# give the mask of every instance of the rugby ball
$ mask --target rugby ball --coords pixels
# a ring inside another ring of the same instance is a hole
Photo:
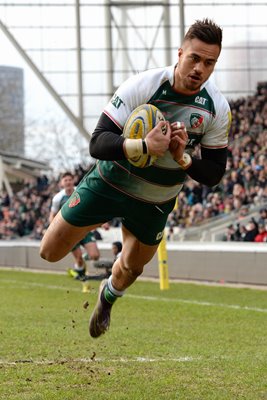
[[[123,131],[123,137],[131,139],[145,139],[146,135],[161,121],[164,121],[165,119],[163,115],[159,109],[155,106],[151,104],[142,104],[132,111],[127,120],[124,126]],[[142,168],[148,167],[154,164],[158,156],[153,156],[146,154],[145,154],[133,159],[127,159],[131,164],[137,167]],[[163,134],[166,133],[164,130]]]

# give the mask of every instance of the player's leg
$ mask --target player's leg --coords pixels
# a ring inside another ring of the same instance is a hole
[[[76,263],[77,267],[84,267],[84,263],[82,250],[79,242],[71,251],[73,256],[75,260],[75,265]]]
[[[75,262],[73,268],[71,268],[68,270],[68,274],[74,278],[78,280],[82,280],[85,278],[86,274],[86,264],[83,258],[83,255],[80,243],[76,244],[78,245],[75,245],[71,252],[74,258]]]
[[[62,216],[61,210],[58,213],[51,223],[46,231],[44,236],[41,242],[40,251],[40,256],[48,261],[53,262],[58,261],[67,255],[72,249],[90,230],[93,230],[100,225],[99,224],[90,226],[81,227],[72,225],[65,220]]]
[[[114,263],[112,270],[112,274],[107,281],[101,284],[97,303],[89,323],[89,332],[92,337],[97,337],[104,333],[109,328],[111,308],[117,298],[121,297],[126,289],[135,281],[138,276],[142,274],[144,266],[150,261],[156,252],[159,244],[162,238],[167,218],[175,203],[174,199],[167,203],[163,204],[159,207],[152,204],[148,204],[128,199],[127,206],[122,222],[123,243],[121,255]]]
[[[82,244],[88,256],[88,260],[92,260],[96,261],[98,260],[100,256],[100,252],[95,238],[93,234],[93,232],[89,232],[86,236],[82,241]]]
[[[129,230],[122,226],[123,242],[123,246],[122,250],[121,255],[114,263],[112,270],[112,283],[115,289],[119,291],[124,291],[136,280],[138,276],[142,274],[144,266],[152,259],[158,248],[158,244],[154,245],[147,245],[138,240]]]
[[[68,200],[63,206],[51,223],[46,232],[41,243],[40,253],[43,258],[52,262],[60,260],[70,252],[75,245],[83,240],[87,234],[111,219],[117,214],[117,192],[105,185],[100,179],[98,183],[94,181],[94,191],[91,190],[90,176],[95,173],[92,169],[79,184],[76,189]],[[100,187],[99,192],[103,191],[102,195],[97,193],[97,183]],[[105,190],[101,187],[104,185]],[[111,200],[113,195],[114,201]],[[108,193],[110,190],[112,193]]]
[[[109,327],[111,310],[112,306],[118,297],[121,297],[126,289],[135,281],[138,276],[142,274],[144,266],[151,260],[158,248],[158,244],[154,245],[147,245],[141,242],[129,231],[124,227],[122,227],[123,233],[123,246],[121,255],[115,262],[112,269],[112,274],[109,279],[102,282],[99,288],[99,294],[97,303],[89,323],[89,332],[92,337],[98,337],[106,331]]]
[[[93,232],[89,232],[79,243],[83,248],[85,251],[79,253],[79,256],[81,259],[79,264],[84,266],[84,270],[85,276],[84,274],[83,279],[89,279],[89,271],[93,269],[94,265],[94,261],[98,260],[100,256],[100,254],[95,237]],[[88,268],[89,265],[89,270]]]

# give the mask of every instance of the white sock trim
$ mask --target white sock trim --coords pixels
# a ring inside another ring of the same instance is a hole
[[[124,295],[125,291],[119,291],[113,287],[112,282],[112,275],[108,278],[108,282],[107,283],[108,287],[112,294],[113,294],[118,297],[122,297]]]
[[[78,272],[83,271],[85,267],[84,265],[82,266],[78,266],[75,262],[74,266],[74,270]]]

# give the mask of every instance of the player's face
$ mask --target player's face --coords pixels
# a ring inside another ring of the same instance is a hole
[[[198,91],[203,83],[208,79],[213,71],[220,53],[220,47],[217,45],[205,43],[195,38],[194,39],[185,41],[178,52],[179,60],[178,66],[175,71],[175,78],[174,89],[186,94],[192,94]]]
[[[74,181],[73,177],[69,176],[65,176],[65,177],[61,179],[61,186],[65,189],[73,189],[74,187]]]
[[[112,251],[114,255],[117,255],[118,254],[118,250],[117,246],[113,245],[112,246]]]

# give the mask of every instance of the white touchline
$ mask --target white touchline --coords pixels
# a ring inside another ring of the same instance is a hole
[[[139,299],[148,301],[171,302],[181,303],[195,305],[199,306],[216,307],[232,309],[246,311],[258,312],[263,313],[267,313],[267,309],[263,308],[235,305],[234,304],[216,303],[201,301],[191,299],[171,298],[167,298],[156,296],[149,296],[135,295],[127,293],[124,297]],[[27,289],[30,287],[37,287],[49,289],[53,290],[70,291],[81,292],[81,289],[75,288],[65,287],[54,285],[49,285],[38,283],[31,282],[21,284],[21,282],[14,280],[8,280],[2,279],[0,285],[5,282],[8,283],[13,283],[17,285],[22,289]]]
[[[175,298],[177,299],[172,298],[172,299],[160,297],[152,296],[144,296],[127,294],[127,297],[130,297],[145,300],[155,301],[172,302],[184,303],[194,305],[196,305],[214,307],[220,307],[232,309],[242,310],[249,311],[253,311],[267,313],[267,309],[265,309],[254,307],[236,305],[221,303],[215,303],[200,301],[189,299],[190,300],[186,299]]]
[[[37,287],[54,290],[59,290],[67,292],[68,291],[81,292],[81,290],[77,288],[73,288],[61,286],[45,284],[32,282],[24,282],[22,283],[19,281],[8,279],[1,279],[0,283],[0,287],[1,287],[1,283],[13,283],[20,286],[18,287],[21,289],[26,289],[26,290],[31,287]],[[4,287],[3,284],[2,287]]]
[[[80,362],[81,363],[93,363],[98,362],[119,363],[117,362],[126,363],[133,363],[138,362],[142,363],[147,362],[151,363],[166,362],[177,362],[177,363],[198,361],[203,358],[199,357],[183,356],[185,357],[168,358],[160,357],[156,358],[146,357],[139,357],[127,358],[119,357],[114,359],[106,358],[100,358],[96,357],[92,359],[92,358],[59,359],[51,360],[46,360],[20,359],[12,361],[4,360],[0,360],[0,365],[7,366],[22,364],[47,365],[61,364],[74,363]],[[216,359],[219,357],[215,357]]]

